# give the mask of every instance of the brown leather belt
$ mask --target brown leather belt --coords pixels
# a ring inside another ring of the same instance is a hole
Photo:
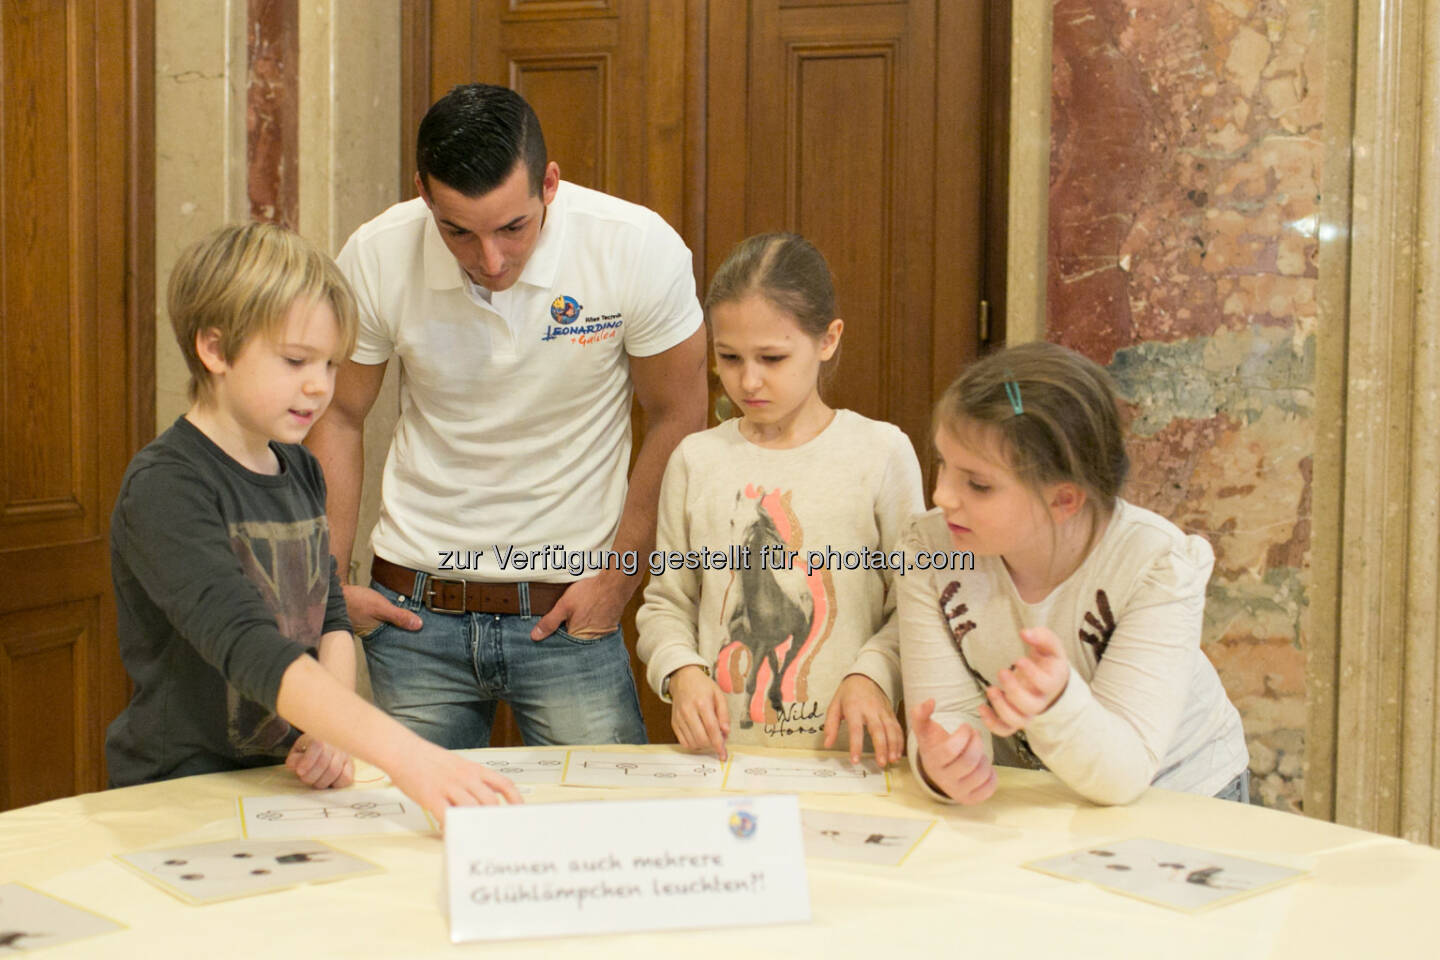
[[[441,578],[427,573],[422,604],[430,611],[455,614],[466,612],[497,614],[521,614],[519,583],[483,582]],[[373,579],[394,592],[408,597],[414,589],[417,571],[374,556],[371,569]],[[529,582],[529,615],[543,616],[555,606],[569,584]]]

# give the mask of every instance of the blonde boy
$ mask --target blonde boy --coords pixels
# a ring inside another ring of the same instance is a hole
[[[106,747],[111,783],[116,786],[285,761],[303,782],[314,787],[342,787],[353,781],[351,754],[373,762],[422,805],[441,815],[448,804],[497,803],[497,791],[516,802],[519,796],[506,778],[427,743],[354,694],[354,643],[329,547],[323,476],[317,462],[299,443],[332,398],[336,365],[353,350],[357,323],[354,296],[330,259],[293,233],[271,224],[226,227],[188,249],[176,264],[167,294],[171,321],[191,374],[191,409],[130,462],[112,517],[111,546],[121,653],[136,686],[131,702],[109,728]]]

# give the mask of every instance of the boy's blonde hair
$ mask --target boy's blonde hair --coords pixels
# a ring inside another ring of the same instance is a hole
[[[358,307],[350,287],[332,259],[296,233],[278,225],[254,222],[223,227],[184,250],[176,263],[168,285],[167,303],[172,327],[191,374],[188,389],[191,402],[211,400],[211,374],[197,354],[196,336],[213,328],[220,332],[219,346],[226,361],[231,363],[253,335],[278,336],[290,309],[297,301],[328,302],[339,324],[339,359],[350,356],[357,337]]]
[[[1010,468],[1032,492],[1054,483],[1073,483],[1087,493],[1087,502],[1105,515],[1112,510],[1130,468],[1113,381],[1104,369],[1084,356],[1053,343],[1037,342],[1011,347],[989,355],[968,367],[940,398],[935,411],[935,425],[962,439],[977,426],[998,442]]]

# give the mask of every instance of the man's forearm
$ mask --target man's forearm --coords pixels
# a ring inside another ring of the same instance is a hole
[[[675,448],[685,436],[704,427],[704,403],[697,412],[680,409],[670,412],[648,424],[629,481],[628,490],[614,544],[616,551],[635,550],[643,561],[654,547],[659,490],[666,466]]]
[[[327,490],[327,512],[331,552],[336,558],[341,582],[351,583],[350,563],[358,520],[364,469],[363,421],[355,425],[332,411],[316,424],[304,441],[320,463],[325,475]]]

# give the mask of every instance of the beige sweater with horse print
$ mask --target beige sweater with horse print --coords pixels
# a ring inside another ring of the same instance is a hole
[[[911,518],[924,509],[920,469],[910,441],[898,428],[842,409],[819,435],[794,449],[761,448],[743,438],[736,419],[686,438],[671,456],[661,488],[656,549],[665,556],[667,569],[651,578],[639,616],[638,654],[647,666],[647,681],[659,693],[668,674],[690,663],[704,667],[728,695],[732,744],[820,748],[828,704],[843,677],[856,672],[874,680],[895,705],[901,689],[896,612],[900,540]]]

